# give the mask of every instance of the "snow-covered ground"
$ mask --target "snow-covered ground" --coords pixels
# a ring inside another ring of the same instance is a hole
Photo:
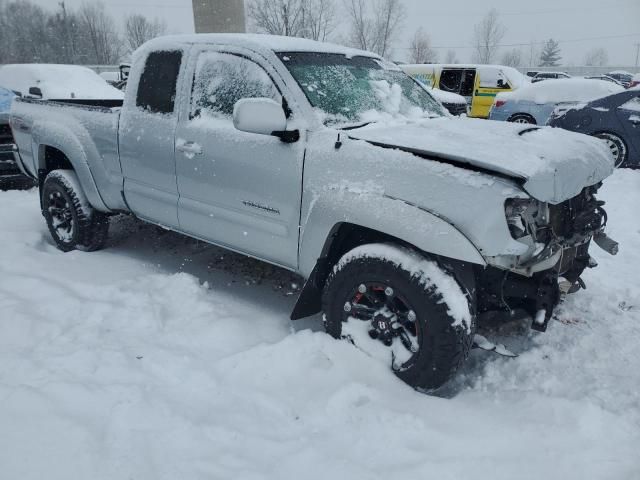
[[[440,479],[602,479],[631,480],[640,478],[640,223],[640,171],[623,170],[608,181],[600,196],[608,201],[611,235],[622,242],[620,256],[613,258],[593,247],[600,267],[584,275],[589,288],[566,301],[546,334],[529,333],[524,339],[506,338],[521,356],[513,360],[477,351],[444,399],[416,393],[394,377],[386,368],[345,342],[335,341],[322,333],[317,319],[293,325],[288,319],[300,280],[286,272],[123,217],[115,222],[108,250],[96,253],[60,253],[52,245],[38,209],[36,192],[0,192],[0,478],[25,480],[114,479]]]

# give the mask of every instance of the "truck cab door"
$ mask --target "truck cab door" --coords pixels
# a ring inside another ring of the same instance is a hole
[[[145,61],[141,72],[134,72],[134,77],[140,80],[136,83],[130,84],[129,88],[136,89],[135,99],[130,94],[126,99],[119,126],[119,140],[120,158],[124,181],[124,193],[127,204],[135,215],[146,220],[173,228],[178,228],[178,193],[175,168],[174,137],[177,124],[176,97],[182,64],[183,52],[179,50],[151,52]]]
[[[301,139],[287,143],[274,136],[243,132],[234,127],[233,113],[236,102],[246,98],[269,98],[283,105],[282,91],[286,91],[281,78],[271,65],[263,59],[252,59],[252,53],[230,47],[222,49],[209,47],[193,54],[190,60],[188,78],[192,79],[191,98],[181,113],[176,135],[176,167],[178,188],[180,194],[178,211],[180,228],[184,232],[213,243],[290,268],[297,268],[297,259],[304,150],[304,131]],[[295,114],[287,120],[289,130],[295,122]]]

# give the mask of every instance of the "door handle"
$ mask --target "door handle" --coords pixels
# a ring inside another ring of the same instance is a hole
[[[202,147],[198,144],[194,142],[190,141],[186,142],[182,141],[176,142],[176,150],[180,151],[188,155],[202,155],[203,151]]]

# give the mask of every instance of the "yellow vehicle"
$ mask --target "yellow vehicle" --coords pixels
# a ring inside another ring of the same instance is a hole
[[[427,86],[437,88],[444,91],[456,93],[465,97],[470,107],[470,117],[487,118],[495,97],[498,93],[515,90],[527,82],[526,77],[515,69],[511,67],[496,65],[465,65],[453,64],[449,65],[437,64],[409,64],[400,66],[405,73]]]

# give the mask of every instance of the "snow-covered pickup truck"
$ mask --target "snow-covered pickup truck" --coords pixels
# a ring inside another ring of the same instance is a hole
[[[39,181],[42,211],[54,240],[61,250],[97,250],[106,244],[109,215],[127,212],[147,221],[300,273],[307,280],[292,316],[293,320],[324,311],[326,329],[335,338],[349,338],[364,351],[384,356],[400,378],[414,387],[433,390],[448,380],[465,359],[472,344],[477,319],[485,312],[522,309],[530,314],[535,328],[544,330],[563,291],[579,289],[583,269],[596,264],[587,253],[592,239],[614,254],[617,246],[603,232],[607,217],[595,195],[601,183],[614,169],[608,153],[598,140],[566,131],[451,117],[415,80],[374,54],[316,42],[267,36],[194,35],[157,38],[136,52],[122,109],[18,99],[13,106],[11,122],[19,149],[18,160],[24,171]]]

